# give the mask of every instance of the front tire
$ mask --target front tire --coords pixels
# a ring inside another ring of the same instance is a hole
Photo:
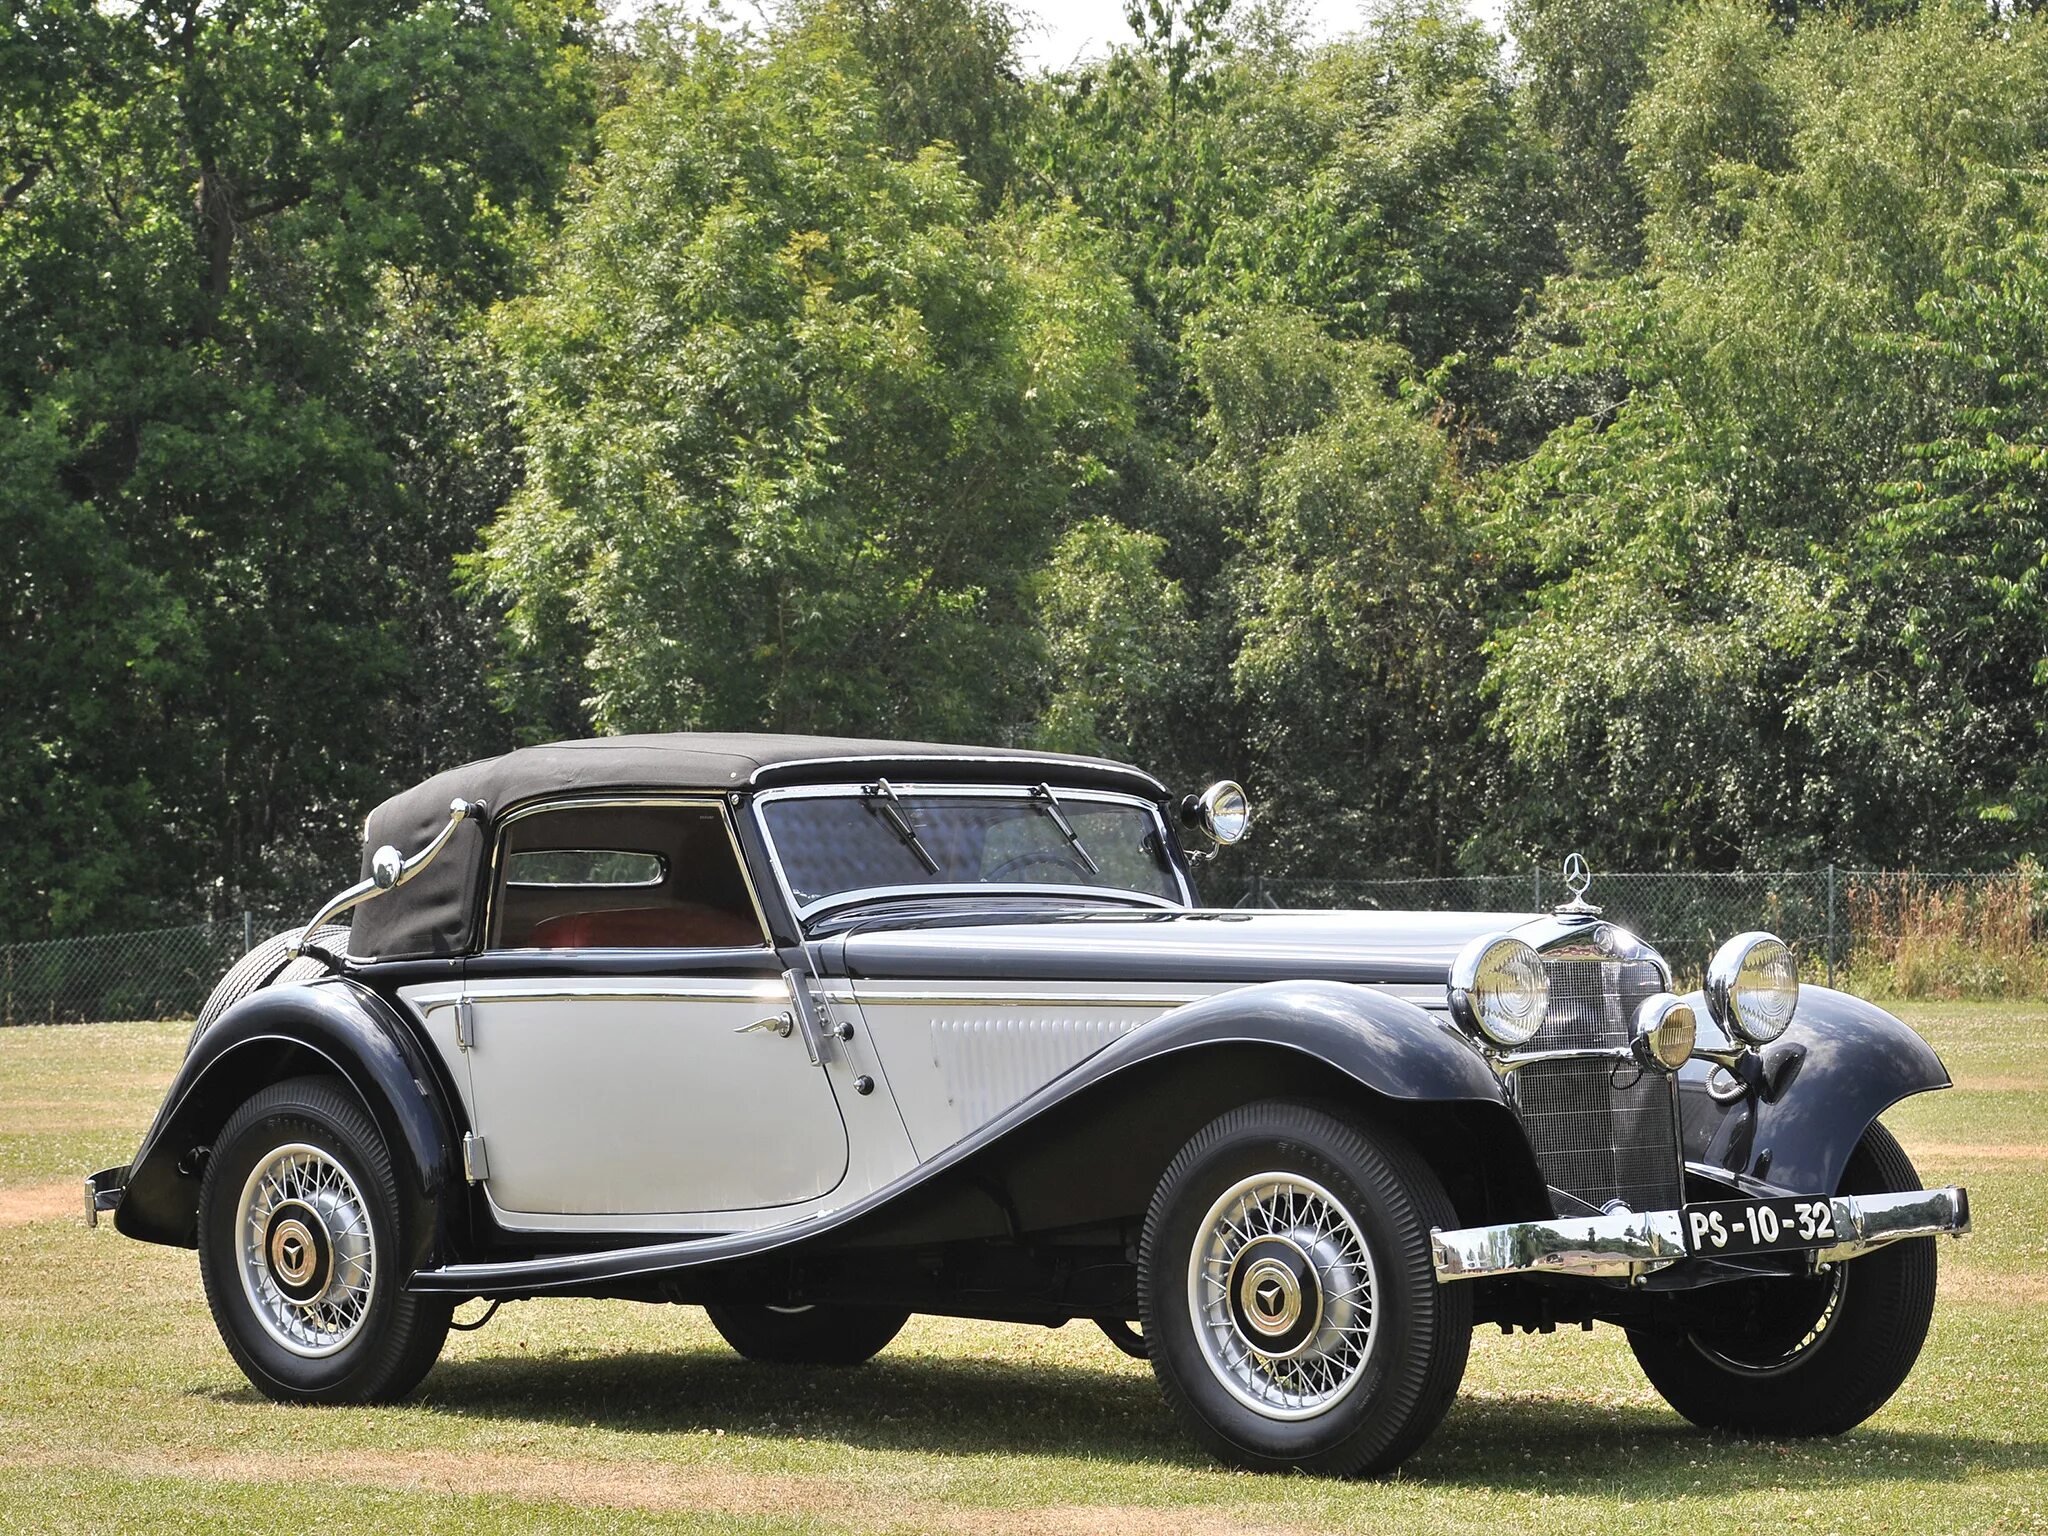
[[[431,1368],[445,1341],[452,1305],[405,1291],[413,1233],[406,1231],[389,1154],[380,1133],[351,1093],[331,1078],[306,1077],[275,1084],[254,1095],[228,1120],[207,1160],[198,1203],[199,1266],[208,1303],[224,1343],[253,1385],[272,1399],[308,1403],[391,1402],[408,1394]]]
[[[1455,1398],[1469,1352],[1472,1321],[1470,1291],[1437,1283],[1430,1251],[1430,1228],[1458,1224],[1447,1194],[1427,1163],[1406,1142],[1318,1106],[1272,1100],[1232,1110],[1198,1133],[1170,1164],[1150,1204],[1139,1253],[1140,1302],[1150,1359],[1166,1395],[1199,1440],[1225,1462],[1256,1470],[1298,1470],[1337,1476],[1384,1473],[1413,1453],[1436,1427]]]
[[[766,1364],[851,1367],[865,1362],[885,1348],[908,1322],[909,1312],[894,1309],[828,1304],[787,1307],[738,1303],[707,1305],[706,1312],[720,1335],[742,1356]]]
[[[1838,1436],[1869,1418],[1896,1393],[1918,1358],[1932,1317],[1938,1266],[1933,1237],[1899,1241],[1809,1278],[1760,1280],[1715,1287],[1726,1317],[1703,1327],[1665,1333],[1630,1332],[1630,1345],[1652,1384],[1675,1410],[1702,1428],[1778,1438]],[[1873,1123],[1854,1152],[1839,1185],[1844,1194],[1904,1192],[1922,1188],[1911,1161],[1887,1129]]]

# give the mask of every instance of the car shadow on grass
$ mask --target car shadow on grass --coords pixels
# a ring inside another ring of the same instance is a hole
[[[870,1449],[958,1454],[1009,1453],[1209,1465],[1181,1434],[1149,1373],[1108,1362],[1101,1366],[884,1355],[855,1369],[762,1365],[722,1351],[682,1350],[595,1356],[503,1356],[441,1363],[428,1378],[417,1400],[444,1414],[660,1434],[717,1432],[754,1436],[794,1436]]]
[[[1148,1372],[1128,1366],[882,1355],[862,1368],[834,1369],[761,1365],[713,1350],[592,1355],[507,1356],[441,1363],[417,1399],[427,1410],[452,1416],[653,1434],[723,1433],[925,1454],[1014,1454],[1196,1468],[1216,1466],[1179,1426]],[[1401,1475],[1410,1482],[1613,1498],[1664,1498],[1696,1491],[1716,1495],[1795,1484],[1838,1488],[1900,1480],[1958,1481],[1990,1469],[2048,1470],[2048,1444],[1870,1426],[1833,1441],[1779,1442],[1700,1432],[1663,1407],[1558,1398],[1509,1399],[1465,1397]]]

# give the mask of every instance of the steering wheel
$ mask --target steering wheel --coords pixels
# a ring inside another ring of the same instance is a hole
[[[1094,878],[1080,861],[1068,854],[1053,850],[1038,849],[1027,851],[1004,860],[984,873],[984,882],[997,882],[1017,871],[1038,867],[1047,867],[1078,878],[1080,883],[1090,883]],[[1050,883],[1070,883],[1065,880]]]

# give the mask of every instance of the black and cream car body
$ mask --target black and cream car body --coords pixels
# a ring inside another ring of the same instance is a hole
[[[1677,997],[1660,955],[1582,899],[1539,915],[1204,910],[1193,873],[1250,820],[1235,785],[1184,798],[1128,765],[1030,752],[788,737],[672,735],[562,743],[468,764],[387,801],[368,817],[364,876],[308,925],[254,950],[221,985],[132,1164],[90,1176],[86,1204],[132,1238],[194,1247],[220,1334],[255,1386],[280,1399],[357,1403],[405,1394],[430,1370],[459,1304],[563,1294],[702,1305],[742,1354],[792,1364],[853,1364],[875,1354],[916,1311],[1053,1325],[1088,1319],[1151,1366],[1195,1433],[1220,1456],[1250,1467],[1359,1472],[1390,1468],[1430,1434],[1456,1393],[1474,1326],[1620,1325],[1658,1390],[1697,1423],[1784,1435],[1842,1432],[1874,1412],[1905,1380],[1932,1314],[1936,1235],[1967,1230],[1963,1190],[1927,1189],[1877,1117],[1903,1096],[1947,1085],[1943,1066],[1910,1028],[1863,1000],[1800,983],[1784,945],[1761,933],[1731,939],[1699,992]]]

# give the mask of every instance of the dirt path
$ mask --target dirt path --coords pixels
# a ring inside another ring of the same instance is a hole
[[[353,1450],[344,1458],[311,1458],[272,1453],[194,1456],[163,1455],[80,1458],[0,1452],[0,1466],[117,1473],[140,1478],[170,1477],[266,1486],[344,1485],[467,1496],[496,1496],[622,1511],[710,1514],[742,1519],[822,1518],[854,1530],[900,1530],[982,1536],[1301,1536],[1302,1527],[1257,1523],[1251,1511],[1175,1511],[1115,1505],[1061,1505],[1006,1509],[951,1505],[919,1499],[890,1500],[835,1480],[707,1467],[564,1460],[480,1452],[382,1452]]]
[[[38,1222],[71,1219],[83,1222],[83,1196],[81,1183],[76,1180],[15,1187],[0,1187],[0,1229]]]

